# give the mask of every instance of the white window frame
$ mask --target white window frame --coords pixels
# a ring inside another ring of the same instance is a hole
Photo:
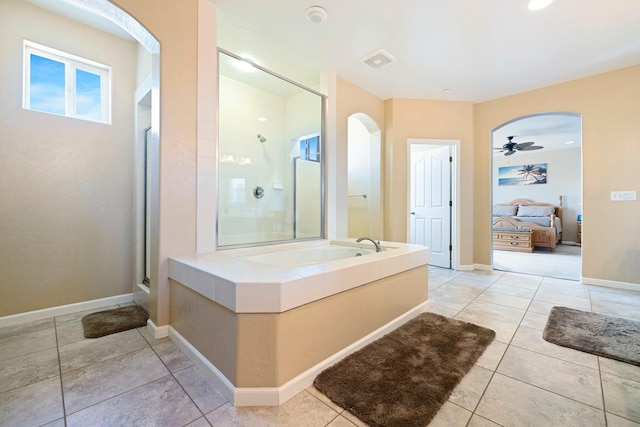
[[[30,60],[31,54],[62,63],[65,65],[65,116],[100,123],[111,124],[111,67],[91,60],[54,49],[28,40],[24,40],[23,104],[23,108],[44,113],[60,115],[55,113],[38,110],[32,110],[30,104],[31,61]],[[76,114],[76,69],[101,76],[101,92],[100,97],[101,115],[99,119]]]
[[[317,151],[312,153],[303,153],[301,149],[299,155],[301,160],[306,160],[311,161],[320,162],[321,158],[321,133],[315,133],[307,135],[298,138],[298,148],[301,142],[312,139],[318,137],[318,144]],[[316,160],[312,160],[308,157],[313,154],[317,158]]]

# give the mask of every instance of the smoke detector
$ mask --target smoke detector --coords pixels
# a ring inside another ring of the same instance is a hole
[[[315,23],[320,23],[324,21],[328,16],[327,11],[323,8],[319,6],[311,6],[305,10],[305,16],[308,21]]]
[[[364,63],[373,68],[380,68],[389,64],[394,61],[395,61],[395,57],[394,57],[383,49],[377,49],[361,57],[361,59]]]

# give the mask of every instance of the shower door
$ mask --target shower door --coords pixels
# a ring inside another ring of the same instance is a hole
[[[301,239],[318,239],[323,237],[322,151],[324,96],[227,52],[219,51],[219,121],[218,160],[217,247],[258,245]]]
[[[150,268],[151,253],[150,255],[151,245],[150,217],[151,209],[151,191],[150,187],[151,181],[150,175],[151,171],[149,159],[151,158],[152,148],[151,126],[149,126],[145,129],[144,140],[144,221],[144,241],[143,245],[144,261],[143,283],[149,286],[150,284]]]
[[[296,158],[294,165],[294,212],[295,216],[294,229],[294,238],[298,239],[303,238],[315,237],[321,235],[322,222],[320,205],[321,197],[321,187],[317,179],[320,174],[320,163],[316,161],[312,161]]]

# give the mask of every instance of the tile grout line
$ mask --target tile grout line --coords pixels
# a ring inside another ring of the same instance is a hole
[[[211,425],[205,414],[180,382],[175,376],[173,372],[162,359],[155,349],[153,345],[147,341],[140,331],[136,329],[136,330],[142,337],[153,352],[167,370],[169,374],[193,404],[200,413],[202,418],[206,421],[208,425]],[[225,398],[226,402],[220,405],[208,412],[209,413],[214,412],[225,404],[230,402]],[[193,368],[195,368],[200,375],[202,375],[199,370],[194,364],[190,362]],[[184,368],[176,372],[180,372],[190,368]],[[182,351],[176,347],[181,354],[182,354]],[[197,420],[190,421],[187,425]],[[169,342],[171,342],[175,346],[169,338]],[[206,377],[202,377],[207,381]]]
[[[607,408],[605,399],[604,384],[603,386],[602,371],[600,356],[596,356],[597,363],[598,369],[598,374],[601,396],[603,409],[603,413],[605,422],[605,427],[608,427]],[[588,291],[590,307],[590,311],[593,312],[593,303],[591,293],[591,289],[587,287]]]
[[[61,397],[62,402],[63,418],[63,422],[65,427],[67,427],[67,414],[65,402],[63,381],[62,378],[61,359],[60,354],[57,325],[56,319],[57,318],[53,317],[54,329],[56,341],[56,348],[58,363],[59,377]]]
[[[472,418],[474,414],[475,415],[480,403],[485,395],[488,388],[491,382],[495,376],[498,372],[497,371],[512,343],[513,339],[523,320],[526,315],[528,308],[531,304],[534,298],[532,297],[525,313],[518,323],[514,333],[507,344],[506,348],[494,370],[492,370],[491,376],[488,381],[481,394],[472,412]],[[484,416],[477,414],[479,416],[487,419],[490,421],[500,425],[500,424],[493,420]],[[542,278],[536,289],[536,293],[539,288],[543,280]]]
[[[324,405],[329,409],[335,413],[336,413],[335,417],[334,417],[323,427],[327,427],[330,425],[337,419],[341,416],[342,412],[338,412],[333,408],[328,405],[328,404],[306,389],[302,390],[310,395],[310,396],[318,401]],[[342,409],[343,413],[346,409]]]
[[[498,280],[505,275],[503,274],[495,280],[486,288],[481,292],[470,300],[462,309],[458,310],[458,311],[454,317],[453,315],[454,320],[456,316],[457,316],[463,311],[470,305],[481,295]],[[468,424],[475,413],[475,411],[480,401],[484,395],[484,390],[483,392],[474,408],[471,412],[471,416],[469,420],[466,425],[468,425]],[[465,410],[469,411],[468,409],[463,407],[447,398],[446,402],[452,403],[453,404]],[[494,370],[491,376],[491,377],[487,383],[487,388],[492,379],[495,372]],[[444,282],[441,286],[443,286],[450,282],[450,281],[455,279],[458,277],[454,277],[456,278],[453,278],[448,281]],[[476,366],[475,362],[473,366]],[[460,383],[463,380],[461,379]],[[503,356],[501,357],[504,357],[504,353]],[[460,319],[455,319],[458,320]],[[496,368],[497,370],[497,365]],[[459,382],[458,385],[460,384]],[[486,392],[486,387],[485,390]]]
[[[493,372],[491,377],[487,383],[487,385],[482,394],[472,413],[480,416],[483,416],[475,413],[478,407],[491,381],[497,373],[498,368],[504,357],[509,348],[513,345],[514,348],[518,348],[527,351],[558,360],[576,365],[580,367],[590,369],[597,370],[601,380],[601,372],[600,367],[599,358],[597,359],[598,363],[598,368],[596,369],[576,363],[572,361],[568,361],[560,358],[517,346],[512,343],[514,335],[510,341],[507,345],[505,352],[501,358],[500,361]],[[542,390],[576,402],[593,408],[602,412],[606,422],[606,408],[604,405],[604,392],[601,384],[601,389],[603,401],[603,409],[598,408],[591,405],[563,395],[536,385],[535,384],[531,384],[517,378],[515,378],[505,374],[499,373],[501,375]],[[534,295],[530,300],[530,304],[525,311],[525,316],[528,311],[531,304],[544,280],[543,276],[541,281],[536,289],[536,293]],[[516,329],[516,332],[522,325],[523,317],[520,321]],[[491,420],[489,421],[496,422]]]
[[[478,402],[472,414],[476,414],[476,410],[485,394],[488,387],[496,373],[511,379],[522,383],[556,395],[595,409],[601,411],[605,420],[605,426],[607,425],[606,414],[606,407],[604,403],[604,392],[602,384],[602,373],[600,367],[600,359],[597,357],[598,368],[596,369],[573,362],[562,359],[542,353],[514,345],[512,343],[515,333],[508,344],[507,348],[491,377]],[[502,373],[498,373],[497,371],[502,360],[507,351],[512,346],[517,348],[551,358],[576,365],[583,368],[597,370],[600,379],[601,387],[601,394],[603,401],[603,408],[601,409],[591,405],[563,395],[536,385],[528,383],[524,381]],[[544,281],[544,276],[536,289],[536,292],[531,299],[530,303],[525,312],[525,316],[528,311],[530,306],[538,292],[540,287]],[[522,325],[522,318],[516,329],[516,332]],[[589,301],[591,305],[591,295],[589,291]]]
[[[72,415],[98,405],[102,403],[143,387],[167,376],[172,375],[171,371],[167,367],[168,375],[166,375],[135,387],[121,392],[80,409],[68,415]],[[138,351],[144,350],[145,347],[134,350],[97,362],[78,368],[71,370],[65,373],[73,372],[77,370],[86,368],[86,367],[94,365],[98,363],[105,362],[114,358],[119,357]],[[165,367],[164,362],[157,355],[148,341],[144,337],[136,328],[132,328],[135,330],[142,336],[143,341],[147,347],[149,347],[154,354],[158,357]],[[67,416],[66,411],[66,407],[63,406],[64,412],[65,427],[66,427],[66,420]],[[61,371],[61,361],[58,355],[60,373]],[[198,410],[202,413],[198,407],[194,401],[194,404]],[[62,372],[60,378],[62,389]],[[187,392],[187,396],[191,399],[191,398]],[[56,341],[57,339],[57,333],[56,335]],[[179,382],[177,383],[181,386]],[[64,399],[63,404],[64,406]]]

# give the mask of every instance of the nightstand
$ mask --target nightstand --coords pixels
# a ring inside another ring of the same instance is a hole
[[[582,226],[582,221],[577,221],[577,227],[576,242],[576,246],[581,246],[581,242]]]
[[[533,232],[532,230],[519,230],[515,229],[511,230],[497,230],[493,229],[493,249],[498,250],[529,252],[533,252],[532,240]]]

